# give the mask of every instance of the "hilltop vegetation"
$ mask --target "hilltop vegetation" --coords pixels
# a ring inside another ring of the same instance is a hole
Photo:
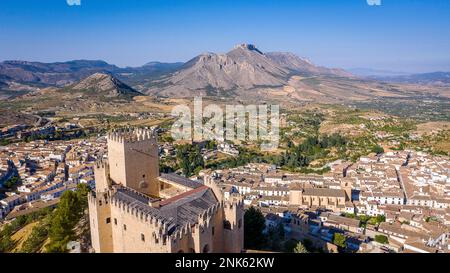
[[[67,243],[72,240],[77,240],[74,228],[84,214],[87,207],[87,199],[88,187],[84,184],[80,184],[76,191],[67,191],[61,196],[60,201],[56,209],[44,209],[26,216],[20,216],[10,223],[3,226],[0,232],[0,252],[17,252],[22,253],[53,252],[60,253],[67,252]],[[17,241],[13,239],[14,235],[29,225],[33,223],[31,232],[26,236]]]

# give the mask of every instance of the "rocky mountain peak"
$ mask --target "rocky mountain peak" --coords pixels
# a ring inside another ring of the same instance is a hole
[[[253,44],[241,43],[243,44],[239,44],[234,47],[235,50],[238,49],[253,51],[257,52],[261,54],[265,54],[261,51]]]
[[[86,78],[78,83],[72,86],[72,90],[92,90],[96,92],[101,93],[109,97],[116,97],[124,95],[127,96],[136,96],[141,95],[140,93],[122,82],[113,76],[109,74],[103,73],[95,73],[90,76]]]

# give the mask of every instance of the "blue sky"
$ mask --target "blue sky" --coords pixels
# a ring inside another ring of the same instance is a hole
[[[78,59],[101,59],[120,66],[138,66],[151,61],[185,61],[203,52],[227,52],[236,44],[244,42],[254,43],[263,51],[289,51],[308,58],[320,65],[349,68],[363,67],[411,72],[419,72],[443,70],[450,71],[450,0],[382,0],[382,6],[370,6],[363,0],[166,0],[81,0],[81,6],[69,6],[65,0],[0,0],[0,60],[16,59],[48,62]]]

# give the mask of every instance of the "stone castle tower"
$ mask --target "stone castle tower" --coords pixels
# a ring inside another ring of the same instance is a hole
[[[151,196],[159,196],[159,184],[158,180],[159,174],[159,168],[158,147],[156,137],[154,133],[148,130],[142,129],[125,132],[115,132],[108,134],[108,148],[110,171],[110,179],[117,183]]]
[[[157,139],[151,130],[139,130],[116,132],[108,134],[108,160],[98,161],[95,167],[95,181],[96,187],[88,196],[89,212],[92,247],[96,253],[128,252],[167,253],[185,252],[189,253],[210,252],[241,252],[243,248],[244,225],[243,220],[244,212],[242,196],[234,193],[225,199],[222,190],[207,176],[203,182],[191,180],[174,174],[159,174]]]

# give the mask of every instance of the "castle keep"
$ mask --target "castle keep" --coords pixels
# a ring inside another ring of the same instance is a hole
[[[240,195],[232,194],[224,198],[222,190],[207,176],[203,182],[195,181],[173,174],[159,174],[158,146],[154,131],[139,129],[138,130],[114,132],[108,135],[108,159],[97,163],[95,169],[95,178],[96,188],[88,195],[92,248],[98,253],[154,252],[159,253],[184,253],[241,252],[243,248],[243,204]]]

